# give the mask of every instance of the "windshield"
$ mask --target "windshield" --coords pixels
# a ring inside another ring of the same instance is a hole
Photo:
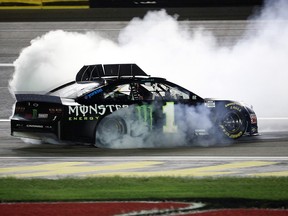
[[[91,91],[99,86],[99,83],[93,82],[91,83],[80,84],[78,83],[74,83],[70,85],[64,87],[52,93],[51,94],[51,95],[68,98],[76,98],[83,95],[84,94]]]

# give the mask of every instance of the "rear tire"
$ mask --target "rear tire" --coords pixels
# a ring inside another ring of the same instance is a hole
[[[237,139],[241,137],[246,131],[247,127],[247,121],[244,114],[243,113],[243,107],[239,105],[235,104],[227,104],[225,109],[226,109],[224,113],[221,116],[218,122],[219,127],[225,137],[227,137],[231,139]]]
[[[121,139],[123,138],[123,135],[127,133],[127,129],[125,121],[122,118],[118,117],[110,117],[108,116],[101,120],[96,129],[96,133],[95,146],[101,148],[113,148],[113,144],[117,143]]]

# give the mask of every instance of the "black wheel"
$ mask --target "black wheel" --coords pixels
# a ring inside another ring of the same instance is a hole
[[[96,147],[105,148],[112,148],[115,143],[119,142],[119,141],[123,136],[123,135],[127,133],[127,128],[125,122],[122,118],[118,117],[110,117],[108,116],[101,120],[96,129],[96,140],[95,145]]]
[[[243,109],[240,105],[234,104],[229,105],[229,103],[226,108],[226,110],[220,118],[219,122],[218,123],[219,126],[221,131],[223,132],[226,137],[233,139],[237,139],[241,137],[246,131],[247,127],[247,121],[244,114],[243,113]]]

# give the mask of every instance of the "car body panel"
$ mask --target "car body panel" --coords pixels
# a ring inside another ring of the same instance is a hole
[[[182,135],[188,138],[199,136],[214,135],[220,131],[229,138],[235,139],[245,135],[258,134],[257,119],[256,115],[252,109],[238,102],[227,100],[204,99],[188,90],[163,78],[151,77],[135,64],[119,64],[115,65],[90,65],[82,67],[76,77],[75,81],[65,84],[45,94],[16,94],[16,103],[13,117],[11,119],[11,132],[12,136],[25,137],[45,140],[52,139],[59,141],[68,141],[84,143],[97,143],[97,128],[101,121],[109,116],[116,116],[124,121],[126,133],[131,137],[144,136],[144,132],[140,132],[135,129],[135,121],[145,125],[145,135],[158,134],[177,134],[180,130]],[[233,116],[241,119],[242,128],[239,133],[233,132],[237,120],[233,120]],[[226,120],[220,123],[219,116]]]

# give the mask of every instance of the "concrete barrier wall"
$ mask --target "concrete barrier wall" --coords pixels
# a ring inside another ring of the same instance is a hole
[[[89,0],[0,0],[0,9],[4,10],[19,9],[86,9],[90,8]]]
[[[0,10],[0,22],[37,22],[68,21],[128,21],[135,17],[142,17],[150,10],[159,10],[163,8],[92,8],[90,9],[63,9],[37,10],[33,9],[17,10]],[[173,15],[178,14],[178,20],[246,20],[250,16],[256,11],[258,10],[258,7],[199,7],[194,8],[165,8],[168,14]]]
[[[254,6],[259,6],[263,5],[264,0],[201,0],[146,0],[0,0],[0,9],[17,9],[32,8],[37,9],[62,8],[60,9],[67,8],[103,8],[107,7],[112,8],[119,8],[152,7],[159,7],[163,8],[172,7],[231,7]]]
[[[178,14],[180,20],[246,20],[253,12],[262,6],[264,0],[177,0],[157,0],[153,1],[149,0],[0,0],[0,22],[43,21],[126,21],[130,20],[134,17],[142,17],[150,10],[159,10],[163,8],[171,15]]]

